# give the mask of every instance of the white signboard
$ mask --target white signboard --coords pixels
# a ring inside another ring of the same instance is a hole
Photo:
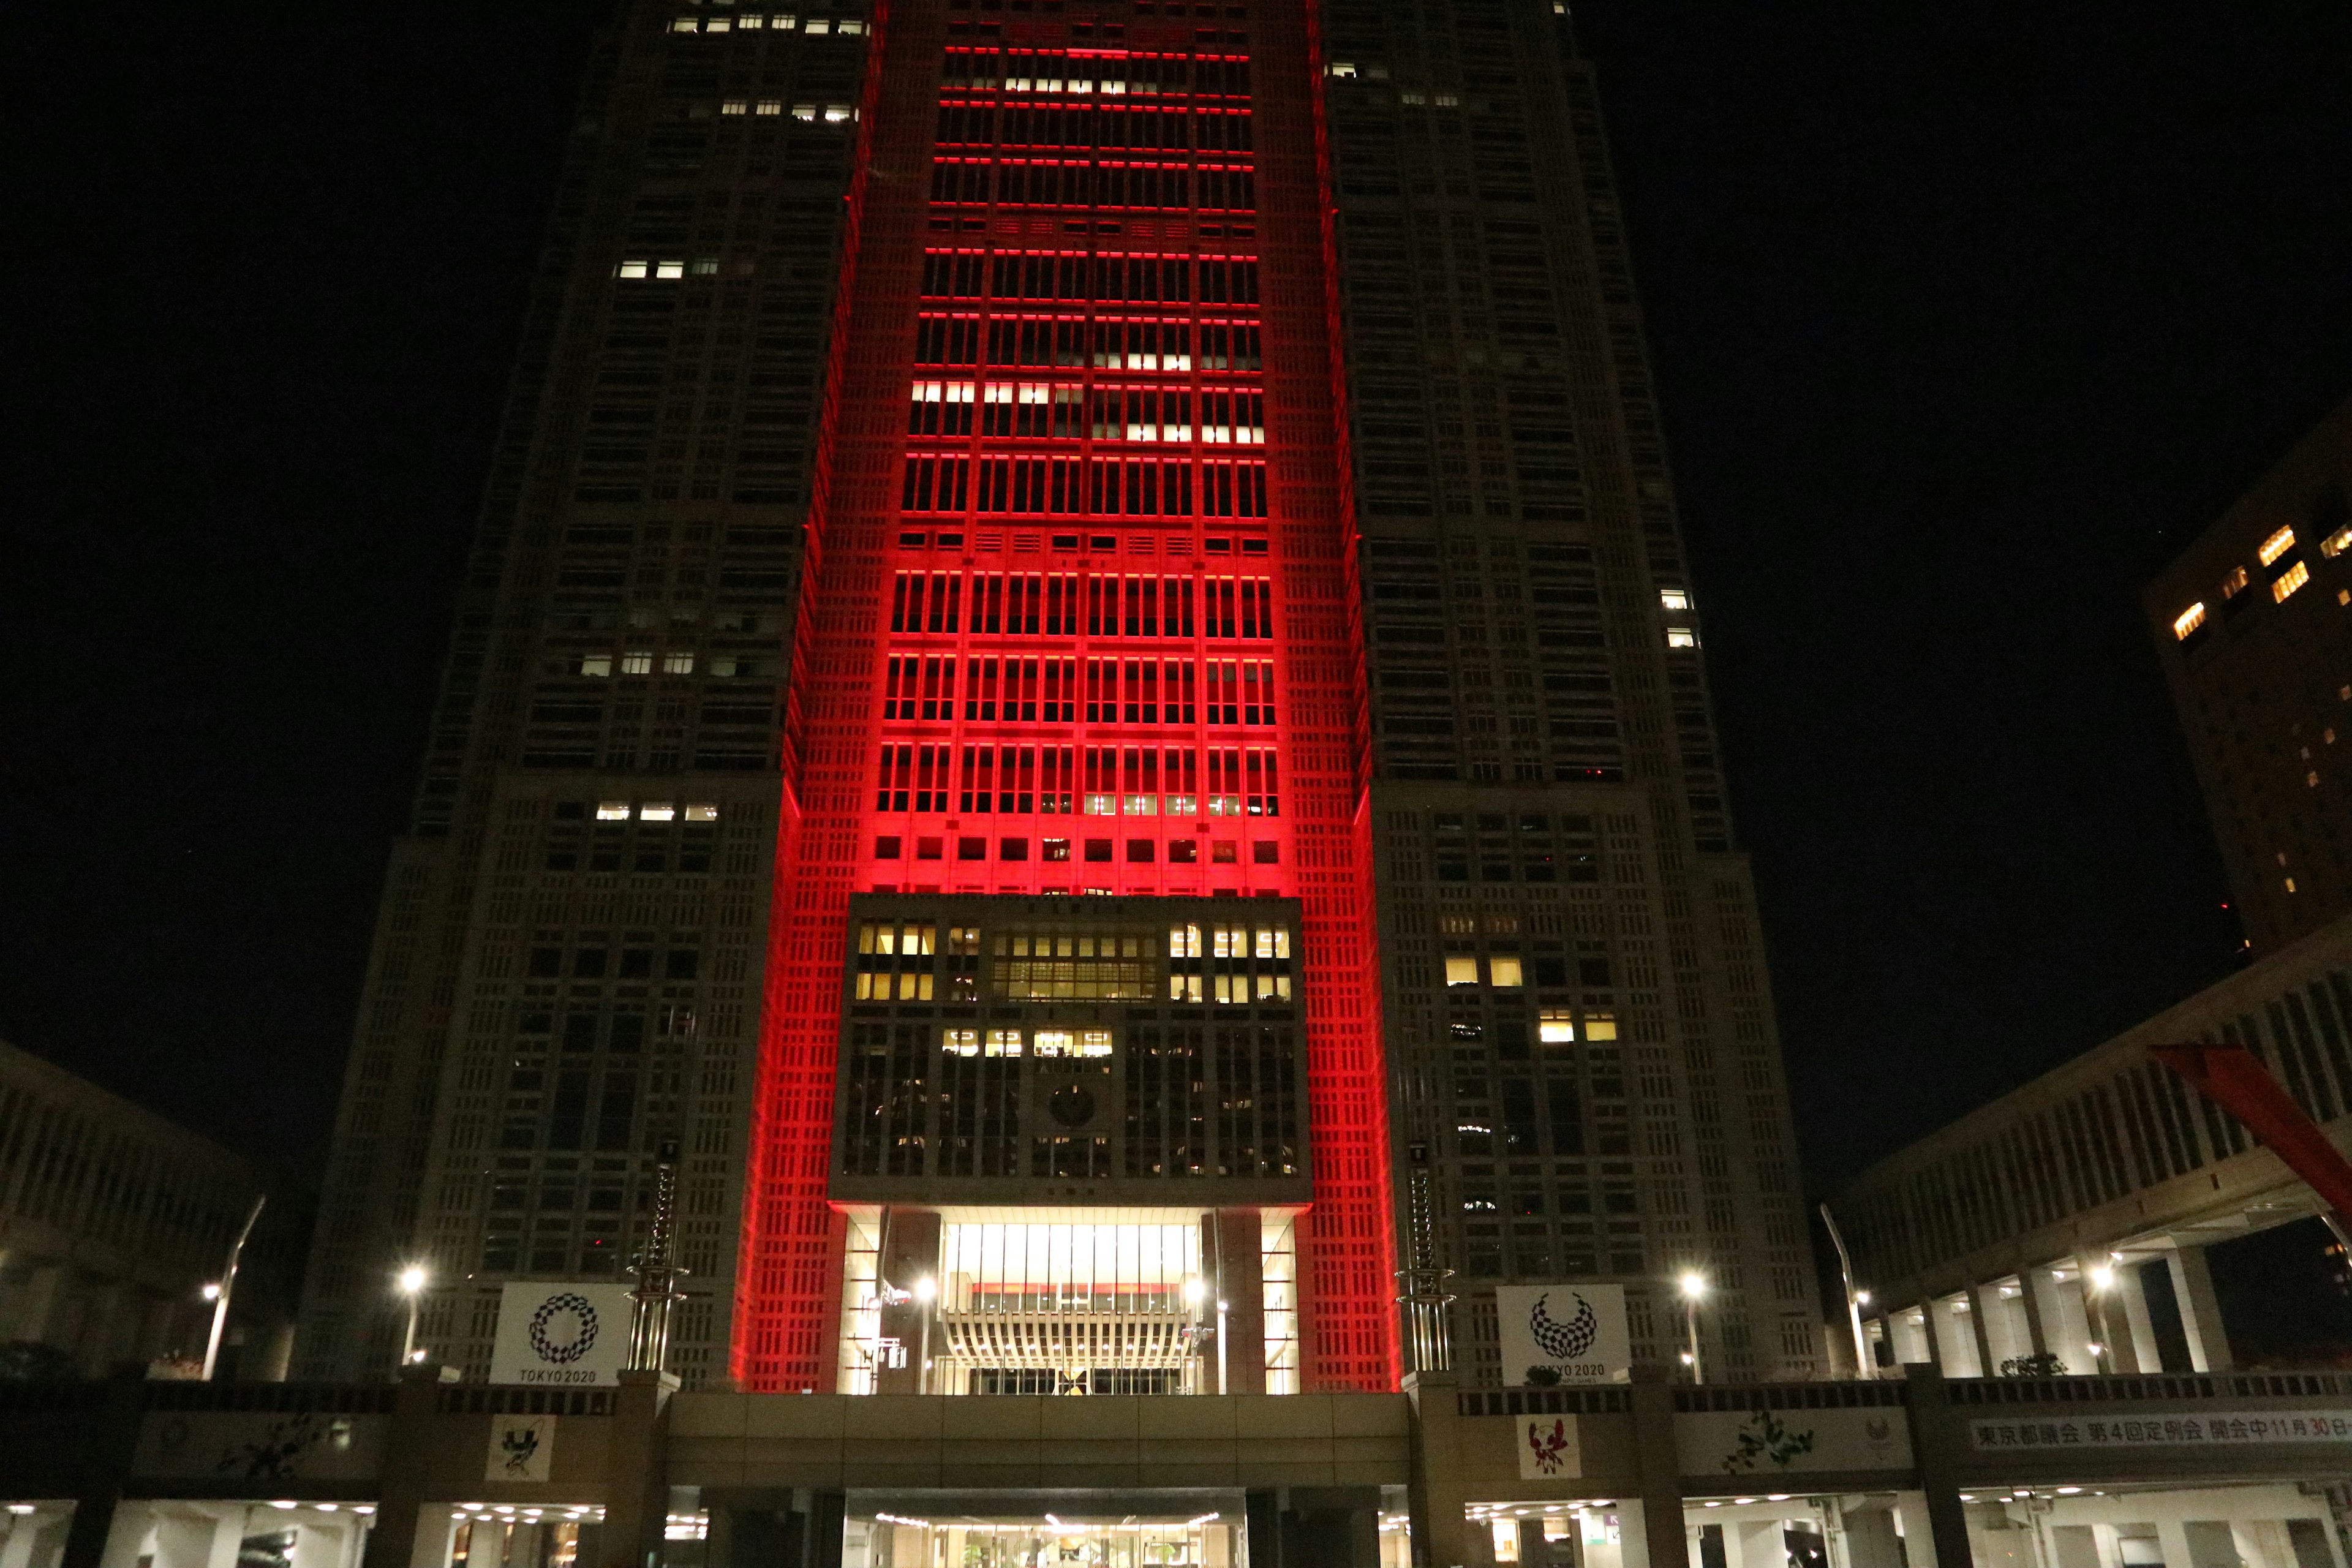
[[[1520,1478],[1526,1479],[1580,1478],[1580,1447],[1576,1415],[1546,1415],[1521,1416],[1517,1422],[1517,1446]]]
[[[1622,1285],[1564,1284],[1537,1287],[1496,1287],[1502,1378],[1505,1386],[1547,1386],[1627,1382],[1631,1358],[1624,1291]]]
[[[1911,1468],[1913,1459],[1906,1413],[1900,1406],[1854,1408],[1685,1412],[1675,1415],[1675,1426],[1679,1467],[1684,1475],[1769,1476],[1798,1472],[1846,1471]]]
[[[485,1473],[486,1481],[541,1482],[551,1479],[552,1445],[557,1417],[545,1415],[498,1415],[491,1422]]]
[[[2264,1444],[2341,1444],[2352,1439],[2352,1410],[2325,1410],[2297,1413],[2267,1412],[2239,1415],[2150,1415],[2127,1418],[2087,1417],[1971,1419],[1969,1424],[1971,1447],[1979,1450],[2135,1449],[2154,1447],[2207,1447]]]
[[[489,1381],[495,1384],[580,1387],[615,1385],[627,1356],[631,1303],[628,1285],[602,1283],[509,1283],[504,1287]]]

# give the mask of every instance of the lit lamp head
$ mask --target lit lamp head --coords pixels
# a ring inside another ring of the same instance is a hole
[[[2115,1269],[2110,1266],[2101,1265],[2089,1270],[2090,1282],[2095,1289],[2103,1292],[2112,1288],[2116,1280]]]
[[[1705,1276],[1694,1270],[1685,1272],[1679,1277],[1678,1286],[1680,1293],[1686,1300],[1696,1301],[1704,1298],[1708,1292],[1708,1284]]]
[[[202,1286],[200,1291],[201,1299],[208,1303],[218,1301],[222,1293],[222,1288],[219,1282],[208,1281]]]
[[[398,1291],[404,1296],[414,1297],[422,1291],[427,1282],[428,1277],[426,1270],[421,1267],[412,1265],[401,1270],[395,1281]]]
[[[1864,1306],[1871,1305],[1872,1296],[1870,1290],[1864,1289],[1857,1292],[1855,1299],[1858,1305]]]
[[[916,1300],[919,1302],[927,1304],[935,1299],[937,1289],[935,1280],[931,1277],[926,1276],[917,1279],[912,1288],[912,1292]]]
[[[1206,1291],[1204,1283],[1197,1277],[1186,1279],[1183,1287],[1183,1294],[1186,1304],[1191,1307],[1198,1308],[1205,1299]]]

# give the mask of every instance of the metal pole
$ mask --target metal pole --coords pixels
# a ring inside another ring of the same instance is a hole
[[[1697,1299],[1693,1295],[1685,1295],[1688,1351],[1694,1384],[1703,1384],[1704,1380],[1700,1352],[1700,1344],[1696,1322]]]
[[[242,1253],[266,1203],[267,1194],[257,1196],[245,1222],[230,1247],[215,1300],[201,1375],[204,1381],[211,1381],[214,1376]]]
[[[1825,1201],[1819,1205],[1819,1212],[1837,1254],[1854,1350],[1857,1379],[1875,1378],[1876,1367],[1870,1355],[1863,1327],[1849,1252],[1828,1205]]]
[[[1227,1368],[1227,1335],[1228,1302],[1221,1298],[1217,1302],[1217,1327],[1216,1331],[1218,1394],[1223,1396],[1228,1393]]]
[[[631,1337],[627,1366],[634,1371],[663,1371],[665,1366],[672,1306],[678,1298],[677,1278],[685,1271],[673,1263],[677,1176],[681,1150],[679,1140],[663,1141],[656,1152],[655,1204],[648,1237],[637,1259],[637,1283],[632,1292]]]
[[[399,1364],[404,1368],[409,1364],[414,1355],[421,1298],[421,1289],[409,1292],[403,1348]]]

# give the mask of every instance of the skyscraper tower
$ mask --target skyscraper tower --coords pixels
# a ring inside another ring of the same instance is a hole
[[[486,1363],[499,1280],[606,1272],[633,1243],[657,1140],[684,1140],[678,1370],[768,1389],[1167,1390],[1223,1387],[1381,1388],[1399,1375],[1398,1269],[1448,1270],[1461,1363],[1493,1381],[1493,1283],[1622,1280],[1637,1354],[1671,1360],[1670,1276],[1705,1274],[1709,1369],[1795,1375],[1816,1361],[1805,1246],[1752,898],[1723,812],[1692,607],[1589,74],[1551,5],[1404,5],[938,0],[816,16],[672,0],[626,5],[599,54],[556,214],[413,831],[397,849],[324,1206],[301,1355],[320,1374],[385,1356],[383,1274],[415,1259],[437,1280],[424,1337],[458,1364]],[[940,1292],[912,1370],[899,1350],[909,1283]]]

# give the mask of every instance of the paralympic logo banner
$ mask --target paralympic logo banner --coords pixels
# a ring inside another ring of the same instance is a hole
[[[603,1282],[511,1283],[504,1285],[490,1375],[491,1384],[573,1387],[614,1386],[626,1362],[631,1307],[629,1285]]]
[[[1550,1386],[1622,1383],[1628,1379],[1631,1357],[1623,1286],[1581,1283],[1524,1287],[1497,1287],[1496,1290],[1503,1382],[1507,1386]]]

